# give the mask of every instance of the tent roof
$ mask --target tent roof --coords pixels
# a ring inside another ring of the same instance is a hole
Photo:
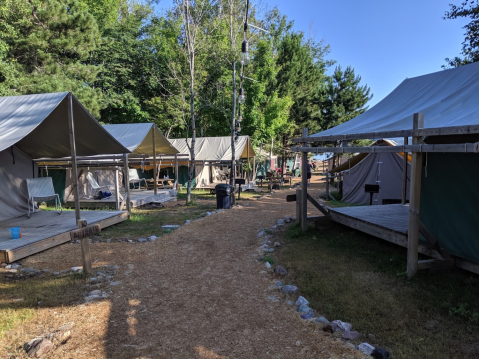
[[[68,92],[0,97],[0,152],[15,145],[31,158],[35,159],[44,157],[55,158],[71,156],[68,117]],[[108,133],[89,113],[73,95],[72,98],[72,108],[75,127],[76,151],[78,156],[87,156],[107,153],[112,154],[126,153],[130,152]]]
[[[195,160],[202,161],[226,161],[231,160],[231,155],[232,151],[231,146],[231,136],[226,136],[224,137],[200,137],[196,138],[195,147]],[[248,136],[239,136],[237,141],[235,143],[235,156],[236,160],[243,158],[247,158],[249,153],[249,157],[255,156],[255,152],[252,146]],[[181,154],[189,154],[189,150],[184,137],[179,139],[170,139],[170,141],[174,147],[178,149]],[[188,139],[188,144],[191,144],[191,139]]]
[[[479,124],[479,63],[473,63],[455,68],[441,71],[405,80],[385,98],[366,112],[342,124],[311,136],[328,136],[400,130],[412,130],[412,115],[419,112],[424,113],[424,128],[431,128]]]
[[[173,155],[179,153],[179,152],[165,137],[157,127],[157,126],[151,123],[135,123],[133,124],[120,124],[104,125],[103,127],[124,146],[134,154],[149,155],[153,155],[153,140],[152,136],[154,130],[155,131],[156,149],[157,154]]]

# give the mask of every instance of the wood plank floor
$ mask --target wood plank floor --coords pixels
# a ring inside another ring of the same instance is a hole
[[[69,232],[77,228],[75,215],[75,211],[65,211],[60,215],[52,211],[41,211],[33,214],[30,219],[26,216],[0,221],[0,251],[7,251],[22,247],[27,246],[42,240],[60,235],[60,234]],[[122,214],[127,212],[117,211],[81,211],[81,218],[86,219],[88,224],[97,223]],[[12,227],[22,227],[22,238],[16,239],[11,239],[11,235],[9,229]]]
[[[408,229],[409,219],[409,205],[395,204],[391,205],[384,205],[362,206],[354,207],[330,208],[330,211],[359,221],[372,224],[406,235]]]

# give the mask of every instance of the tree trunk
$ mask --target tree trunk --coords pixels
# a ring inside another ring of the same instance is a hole
[[[194,87],[194,60],[195,62],[194,52],[190,52],[190,114],[191,122],[192,138],[190,148],[190,166],[188,179],[187,192],[186,204],[189,204],[191,201],[191,197],[192,181],[194,177],[195,171],[195,146],[196,136],[195,117],[194,96],[195,98]]]
[[[232,64],[233,76],[233,109],[231,127],[231,151],[232,155],[231,164],[230,181],[230,185],[235,185],[235,171],[236,173],[235,164],[235,139],[234,141],[235,133],[235,127],[236,105],[236,69],[235,71],[236,64],[234,60]],[[234,196],[233,197],[233,204],[235,203]]]

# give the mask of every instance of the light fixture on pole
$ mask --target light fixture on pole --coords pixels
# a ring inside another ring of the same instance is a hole
[[[242,44],[241,61],[242,64],[244,65],[248,65],[250,61],[249,49],[247,40],[244,40]]]
[[[244,103],[246,99],[245,97],[243,88],[241,87],[239,91],[239,94],[238,101],[241,105],[242,104]]]

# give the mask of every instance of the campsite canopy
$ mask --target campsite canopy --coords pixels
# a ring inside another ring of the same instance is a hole
[[[0,152],[14,145],[31,158],[36,159],[45,157],[56,158],[71,156],[68,117],[68,92],[40,94],[4,97],[0,97]],[[74,96],[72,96],[73,116],[75,127],[76,153],[80,156],[96,155],[105,153],[112,154],[129,153],[130,151],[123,146],[103,128],[89,113]]]
[[[224,137],[202,137],[196,138],[195,145],[195,161],[222,162],[231,161],[232,153],[231,142],[231,138],[229,135]],[[254,157],[255,153],[250,141],[249,136],[239,136],[235,144],[235,159],[238,160],[242,158]],[[185,137],[179,139],[170,139],[171,144],[182,154],[190,154]],[[191,145],[191,139],[188,139],[188,144]]]
[[[479,90],[479,63],[473,63],[462,66],[404,80],[398,87],[380,102],[364,113],[340,125],[322,132],[311,135],[311,137],[355,134],[412,129],[412,117],[414,113],[424,113],[424,128],[431,128],[451,126],[471,125],[479,123],[479,109],[477,97]]]
[[[153,155],[153,130],[155,134],[156,152],[158,154],[173,155],[180,152],[169,142],[155,125],[151,123],[135,123],[133,124],[122,124],[104,125],[103,127],[124,146],[130,150],[133,154],[146,155]]]

